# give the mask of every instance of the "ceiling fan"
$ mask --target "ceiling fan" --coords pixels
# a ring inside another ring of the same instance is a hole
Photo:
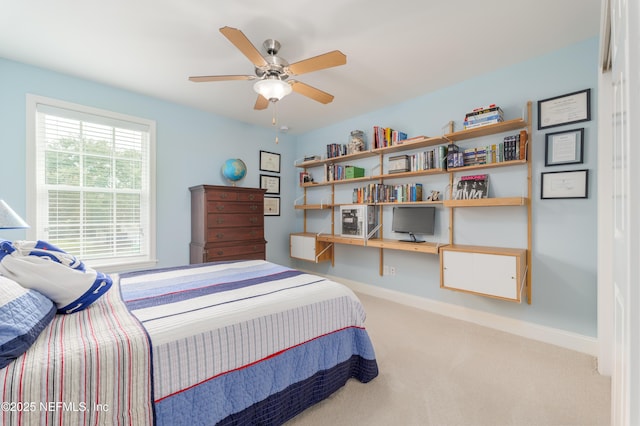
[[[337,50],[290,64],[285,60],[277,55],[281,45],[277,40],[269,39],[262,44],[268,56],[263,56],[258,50],[240,30],[226,26],[220,28],[220,32],[255,65],[255,75],[236,75],[196,76],[188,77],[191,82],[204,82],[238,80],[258,80],[254,85],[254,90],[259,94],[253,109],[260,110],[267,108],[269,102],[276,102],[293,91],[324,104],[331,103],[335,96],[296,80],[286,81],[289,77],[346,64],[346,55]]]

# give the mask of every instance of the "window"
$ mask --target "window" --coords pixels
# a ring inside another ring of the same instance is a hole
[[[31,226],[29,238],[45,240],[76,256],[95,268],[113,271],[154,265],[155,259],[155,227],[154,166],[155,122],[138,118],[40,97],[28,95],[28,147],[33,152],[28,152],[28,221]]]

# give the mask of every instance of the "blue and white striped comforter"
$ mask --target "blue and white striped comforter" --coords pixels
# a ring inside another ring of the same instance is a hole
[[[187,267],[123,274],[119,278],[123,298],[129,309],[144,325],[152,342],[153,388],[157,424],[281,424],[339,388],[352,376],[366,383],[378,374],[373,347],[364,328],[365,311],[353,292],[341,284],[264,261],[263,260],[197,265]]]

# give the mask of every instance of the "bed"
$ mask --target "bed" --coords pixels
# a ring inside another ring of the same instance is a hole
[[[281,424],[333,393],[352,377],[366,384],[379,374],[374,350],[364,325],[365,312],[357,297],[345,286],[320,277],[261,260],[211,263],[114,275],[112,287],[88,308],[69,315],[56,315],[27,351],[0,371],[1,423],[5,425],[54,424],[68,425],[105,424],[212,425]]]

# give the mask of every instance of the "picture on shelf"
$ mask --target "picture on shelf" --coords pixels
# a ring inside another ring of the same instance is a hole
[[[462,176],[456,179],[456,183],[453,195],[453,199],[458,200],[477,199],[488,198],[488,174],[482,174],[480,175],[474,175]]]
[[[304,185],[302,184],[307,183],[313,182],[313,179],[310,173],[305,171],[306,172],[300,172],[299,177],[299,181],[300,185]]]

